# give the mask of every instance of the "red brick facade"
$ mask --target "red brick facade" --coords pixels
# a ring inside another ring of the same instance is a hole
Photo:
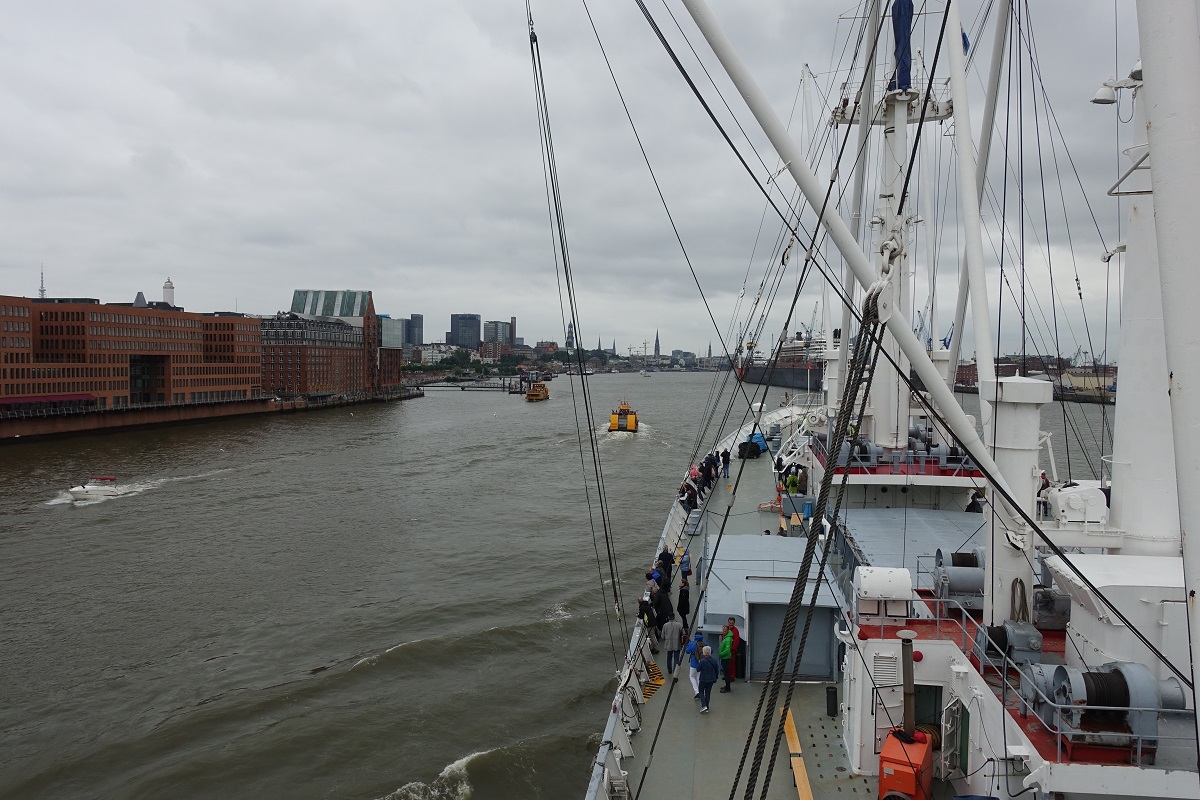
[[[156,403],[186,404],[258,398],[261,391],[261,342],[258,319],[239,315],[210,315],[188,312],[158,303],[147,307],[105,304],[89,299],[45,300],[0,296],[5,324],[0,340],[0,404],[4,410],[75,409],[109,409]],[[27,330],[8,331],[14,325]]]

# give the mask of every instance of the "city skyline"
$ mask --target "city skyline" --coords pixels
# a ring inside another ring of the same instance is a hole
[[[290,311],[316,317],[338,317],[342,295],[378,294],[373,290],[292,290],[290,302],[273,311],[260,311],[249,309],[199,309],[185,304],[185,294],[178,294],[178,283],[166,275],[161,290],[161,301],[198,314],[234,313],[266,319]],[[98,300],[102,304],[137,303],[139,295],[148,302],[160,302],[158,295],[144,288],[134,290],[131,298],[127,301],[118,297],[99,297],[58,294],[44,288],[44,281],[36,294],[24,294],[0,291],[1,294],[30,299],[37,297],[54,300],[74,298]],[[415,339],[409,334],[414,323],[419,331],[427,316],[413,311],[407,319],[392,311],[376,309],[379,317],[408,324],[404,341],[411,344],[432,344],[451,343],[443,336],[432,338],[419,336]],[[610,336],[611,346],[587,347],[589,353],[597,349],[613,352],[619,357],[640,355],[642,348],[646,348],[648,354],[658,355],[652,347],[656,347],[659,333],[656,329],[654,339],[645,338],[638,342],[620,346]],[[506,320],[485,320],[486,315],[463,312],[448,315],[452,325],[454,317],[469,316],[479,319],[480,341],[490,341],[483,336],[484,325],[488,324],[515,325],[520,318],[513,316]],[[533,341],[550,341],[565,347],[565,336],[551,337],[541,335],[527,336],[511,337]],[[687,347],[668,347],[665,351],[700,352]],[[327,303],[321,304],[318,296],[328,295]]]

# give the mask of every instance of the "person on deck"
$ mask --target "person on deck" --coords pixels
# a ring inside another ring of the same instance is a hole
[[[798,495],[800,490],[798,477],[794,473],[787,476],[785,487],[786,485],[786,490],[789,495]]]
[[[729,629],[729,625],[722,626],[722,637],[719,646],[718,652],[721,666],[725,681],[725,686],[719,691],[723,693],[731,692],[732,649],[732,633]]]
[[[661,638],[663,626],[674,613],[668,587],[652,593],[652,603],[658,624],[658,631]]]
[[[699,661],[699,692],[701,704],[701,713],[708,713],[712,687],[718,681],[720,670],[720,663],[713,657],[711,647],[705,645],[702,657]]]
[[[731,679],[736,679],[739,673],[739,665],[738,661],[739,657],[744,657],[744,643],[739,630],[735,623],[735,617],[728,617],[727,625],[732,635],[731,658],[731,664],[732,672]]]
[[[727,626],[732,636],[731,649],[731,674],[727,676],[727,686],[731,680],[736,679],[738,674],[737,661],[739,650],[742,644],[742,640],[740,632],[735,623],[735,617],[728,617]]]
[[[808,492],[809,477],[807,468],[802,465],[799,468],[798,476],[799,492],[801,494],[807,494]]]
[[[688,626],[688,616],[690,613],[690,593],[689,582],[685,575],[680,584],[676,608],[682,620],[682,625],[685,630]]]
[[[639,601],[638,618],[644,625],[651,647],[651,653],[658,653],[658,647],[656,631],[657,622],[653,608],[650,602],[644,599]]]
[[[696,633],[694,637],[693,641],[689,642],[684,652],[689,656],[690,662],[690,671],[689,675],[696,699],[700,699],[699,666],[700,658],[702,657],[703,637],[702,633]]]
[[[686,581],[691,578],[692,568],[690,552],[685,549],[685,550],[681,557],[679,565],[682,578]]]
[[[982,504],[983,496],[976,490],[972,495],[971,499],[965,511],[969,513],[982,513],[984,509]]]
[[[698,493],[694,484],[688,479],[681,487],[681,491],[680,500],[685,509],[689,513],[698,507]]]
[[[664,575],[664,583],[669,586],[671,581],[674,562],[674,556],[670,549],[664,543],[664,547],[658,558],[662,565],[661,569]]]
[[[720,455],[723,471],[723,477],[727,479],[730,477],[729,470],[731,458],[729,450],[727,448],[722,451]]]
[[[702,464],[705,468],[694,467],[697,471],[697,475],[694,479],[697,483],[699,494],[702,501],[706,495],[710,486],[708,478],[708,474],[706,466]]]
[[[673,613],[663,627],[663,640],[667,653],[667,672],[673,676],[681,660],[680,655],[683,626]]]

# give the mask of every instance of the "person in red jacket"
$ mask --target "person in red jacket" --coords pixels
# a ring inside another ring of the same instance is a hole
[[[732,635],[732,654],[729,677],[732,680],[737,678],[737,656],[741,641],[740,630],[735,626],[735,617],[728,617],[728,627]]]

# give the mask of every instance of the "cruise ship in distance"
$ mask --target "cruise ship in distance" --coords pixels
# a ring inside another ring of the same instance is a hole
[[[825,336],[819,333],[815,335],[793,335],[778,345],[772,358],[763,357],[756,349],[756,343],[748,341],[743,352],[744,358],[739,363],[737,370],[739,380],[751,384],[776,386],[808,392],[820,391],[823,385],[825,362]]]

